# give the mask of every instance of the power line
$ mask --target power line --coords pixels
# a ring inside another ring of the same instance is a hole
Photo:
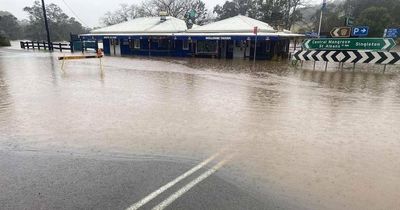
[[[86,26],[89,27],[89,25],[78,16],[73,10],[65,1],[66,0],[62,0],[63,2],[70,11],[72,13],[73,13],[74,16],[81,22]]]

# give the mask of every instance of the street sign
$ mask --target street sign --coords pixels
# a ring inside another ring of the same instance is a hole
[[[362,50],[379,51],[383,51],[392,49],[396,44],[394,40],[390,38],[324,38],[320,39],[308,39],[303,42],[303,49],[324,50]]]
[[[389,38],[396,38],[398,37],[400,33],[400,29],[396,28],[387,28],[389,29],[385,29],[384,37]]]
[[[318,33],[314,32],[306,32],[305,35],[306,37],[313,38],[317,38],[318,37]]]
[[[369,31],[369,27],[367,26],[356,26],[358,27],[353,27],[352,30],[352,36],[367,36]]]
[[[331,62],[354,63],[365,63],[374,64],[395,65],[400,65],[400,52],[379,52],[357,51],[324,51],[302,50],[298,50],[293,55],[293,60],[312,61],[322,61]]]
[[[258,33],[258,27],[256,25],[253,29],[253,32],[256,36]]]
[[[345,25],[349,27],[352,27],[354,24],[354,18],[352,17],[346,17]]]
[[[350,27],[335,27],[330,33],[332,37],[342,37],[342,38],[346,37],[350,37],[351,33],[351,31],[352,31]]]

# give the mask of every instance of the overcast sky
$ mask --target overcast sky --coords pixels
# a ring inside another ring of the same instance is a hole
[[[69,16],[76,17],[84,25],[89,27],[100,26],[99,18],[108,11],[117,9],[121,3],[125,3],[130,4],[134,3],[139,4],[142,0],[63,0],[45,0],[46,4],[50,3],[54,3],[60,6]],[[4,10],[10,12],[20,19],[27,18],[26,13],[22,9],[26,6],[31,6],[35,0],[0,0],[0,10]],[[213,7],[218,4],[222,4],[227,0],[203,0],[206,4],[208,9],[212,10]],[[309,1],[318,2],[323,0],[311,0]],[[72,8],[73,12],[70,12]],[[74,11],[76,15],[73,14]]]

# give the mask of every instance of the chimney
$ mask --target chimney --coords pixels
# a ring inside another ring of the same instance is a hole
[[[166,17],[168,16],[168,13],[164,11],[160,11],[159,13],[160,19],[160,21],[163,21],[161,22],[166,21]]]

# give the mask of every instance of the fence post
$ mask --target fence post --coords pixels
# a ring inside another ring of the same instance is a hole
[[[34,43],[35,42],[31,41],[32,47],[32,49],[35,49]]]
[[[59,44],[60,52],[62,52],[62,48],[61,41]]]
[[[38,40],[37,43],[38,50],[40,50],[40,42]]]
[[[20,42],[20,47],[24,49],[25,49],[25,45],[21,40]]]
[[[73,43],[71,40],[70,45],[70,50],[72,54],[74,52]]]
[[[46,48],[46,44],[44,40],[43,42],[44,50],[48,49]]]
[[[29,50],[29,43],[27,42],[25,42],[26,45],[28,50]]]

